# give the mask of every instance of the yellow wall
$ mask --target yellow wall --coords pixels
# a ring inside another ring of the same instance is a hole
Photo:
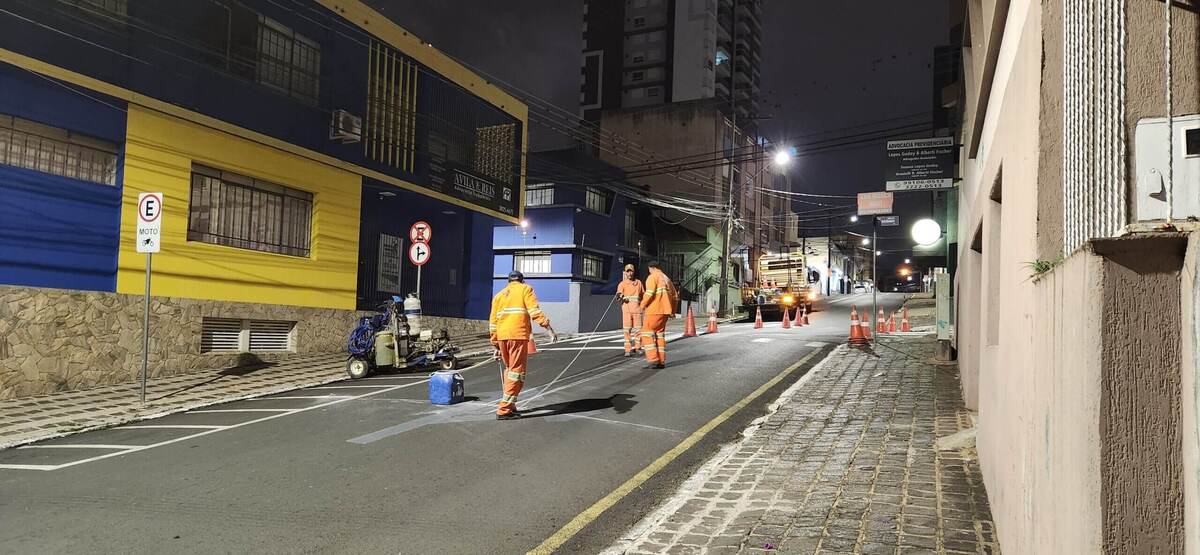
[[[129,105],[125,162],[121,242],[117,287],[120,293],[141,294],[144,290],[145,255],[137,253],[133,238],[138,193],[161,191],[164,197],[161,252],[153,257],[153,295],[344,309],[355,308],[361,178],[356,174],[155,111]],[[312,249],[309,257],[293,257],[186,240],[192,161],[313,193]]]

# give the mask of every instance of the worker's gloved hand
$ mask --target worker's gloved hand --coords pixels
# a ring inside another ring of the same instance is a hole
[[[499,348],[494,347],[492,355],[493,359],[497,360],[501,358],[501,353],[499,349]]]
[[[550,337],[550,344],[557,343],[558,339],[558,337],[556,333],[553,329],[547,329],[548,333]]]

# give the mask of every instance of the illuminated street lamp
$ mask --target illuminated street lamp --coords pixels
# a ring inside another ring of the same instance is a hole
[[[861,240],[861,244],[865,246],[870,244],[870,239],[865,237]]]
[[[913,240],[918,244],[924,246],[929,246],[935,243],[941,238],[942,232],[940,225],[935,221],[931,219],[923,219],[914,223],[911,232]]]
[[[908,258],[907,257],[904,261],[905,264],[911,264],[911,260]]]
[[[858,221],[858,216],[856,215],[852,215],[849,217],[849,221],[853,223]]]
[[[774,162],[776,165],[781,167],[786,166],[790,163],[792,157],[788,149],[784,148],[776,151],[774,158]]]

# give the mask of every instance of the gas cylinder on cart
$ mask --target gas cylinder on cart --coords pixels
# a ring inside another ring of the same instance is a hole
[[[419,335],[422,330],[421,327],[421,303],[418,297],[414,294],[410,293],[403,303],[404,312],[409,328],[408,335]]]

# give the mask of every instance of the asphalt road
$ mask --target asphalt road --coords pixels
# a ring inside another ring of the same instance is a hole
[[[554,536],[565,541],[562,552],[597,552],[649,511],[722,444],[729,441],[828,350],[846,339],[849,305],[870,306],[870,294],[839,298],[811,316],[812,326],[784,331],[776,321],[757,331],[748,322],[723,326],[718,334],[680,340],[669,344],[667,369],[646,370],[644,360],[622,359],[619,335],[601,334],[592,340],[546,345],[532,359],[519,406],[529,416],[517,421],[494,421],[494,404],[500,388],[499,368],[493,362],[465,371],[467,394],[479,400],[445,408],[428,404],[425,375],[385,375],[215,406],[0,452],[1,464],[60,465],[55,471],[0,469],[0,553],[116,552],[133,553],[181,552],[524,553]],[[577,534],[555,536],[560,528],[744,398],[815,350],[818,354],[726,420],[605,511],[583,522]],[[882,306],[895,308],[902,296],[880,294]],[[548,390],[544,387],[565,368],[567,373]]]

